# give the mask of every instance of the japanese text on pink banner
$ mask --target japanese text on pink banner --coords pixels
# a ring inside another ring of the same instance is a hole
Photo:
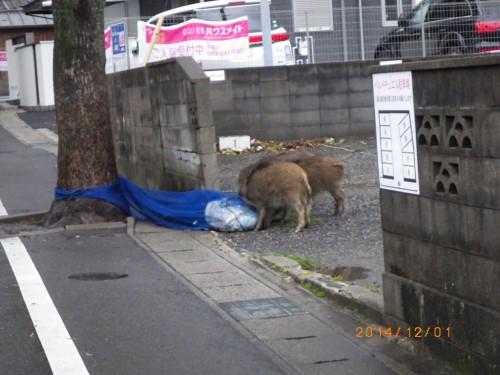
[[[192,19],[181,24],[168,27],[162,27],[157,38],[150,61],[156,61],[174,57],[187,56],[191,56],[197,60],[206,59],[216,59],[243,58],[249,55],[248,24],[248,17],[242,17],[237,19],[229,21],[210,22],[197,19]],[[150,43],[154,33],[154,25],[144,24],[144,34],[146,43]]]

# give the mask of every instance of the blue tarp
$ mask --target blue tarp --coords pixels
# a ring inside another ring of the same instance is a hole
[[[146,189],[134,184],[120,176],[119,183],[95,188],[67,190],[55,189],[55,200],[82,198],[90,198],[101,199],[113,204],[138,220],[151,221],[159,225],[174,229],[205,230],[236,231],[250,230],[254,228],[257,220],[257,214],[254,209],[246,204],[239,195],[231,193],[205,189],[199,189],[186,192],[175,192]]]
[[[130,216],[131,214],[128,203],[124,196],[122,195],[119,182],[115,184],[86,189],[81,188],[70,190],[55,189],[55,200],[86,198],[92,198],[104,200],[118,207]]]

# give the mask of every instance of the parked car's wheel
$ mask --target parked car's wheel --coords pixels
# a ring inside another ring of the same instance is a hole
[[[395,58],[397,57],[393,50],[393,49],[386,45],[379,45],[376,49],[374,54],[374,58],[377,59],[384,59]]]
[[[448,45],[445,50],[445,54],[450,55],[460,55],[464,53],[463,48],[461,45],[457,44],[451,44],[453,45]]]

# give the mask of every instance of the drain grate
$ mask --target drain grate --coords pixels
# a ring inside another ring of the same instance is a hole
[[[87,281],[97,281],[112,280],[124,278],[129,276],[127,274],[107,272],[96,272],[92,273],[85,273],[72,275],[68,276],[69,279]]]
[[[286,298],[284,297],[279,297],[277,298],[269,298],[220,303],[220,305],[223,309],[237,320],[245,320],[264,319],[282,317],[297,315],[307,314],[308,312],[302,309]]]

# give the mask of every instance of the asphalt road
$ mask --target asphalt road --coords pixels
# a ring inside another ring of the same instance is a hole
[[[35,265],[54,304],[74,342],[89,374],[247,374],[255,372],[266,374],[284,374],[257,346],[242,335],[225,319],[201,299],[174,274],[167,271],[121,230],[110,230],[59,232],[52,234],[23,238],[22,241]],[[10,274],[8,280],[2,279],[2,306],[10,306],[0,320],[9,320],[6,331],[9,341],[2,340],[0,374],[38,374],[49,373],[33,326],[29,325],[29,317],[18,294],[14,292],[16,283]],[[6,262],[2,262],[2,268],[8,268]]]
[[[0,189],[0,196],[6,209],[9,214],[19,214],[29,212],[44,211],[48,210],[53,199],[53,190],[57,180],[56,157],[43,150],[37,148],[27,147],[21,143],[0,126],[0,174],[1,178]],[[3,201],[2,197],[9,197]]]

